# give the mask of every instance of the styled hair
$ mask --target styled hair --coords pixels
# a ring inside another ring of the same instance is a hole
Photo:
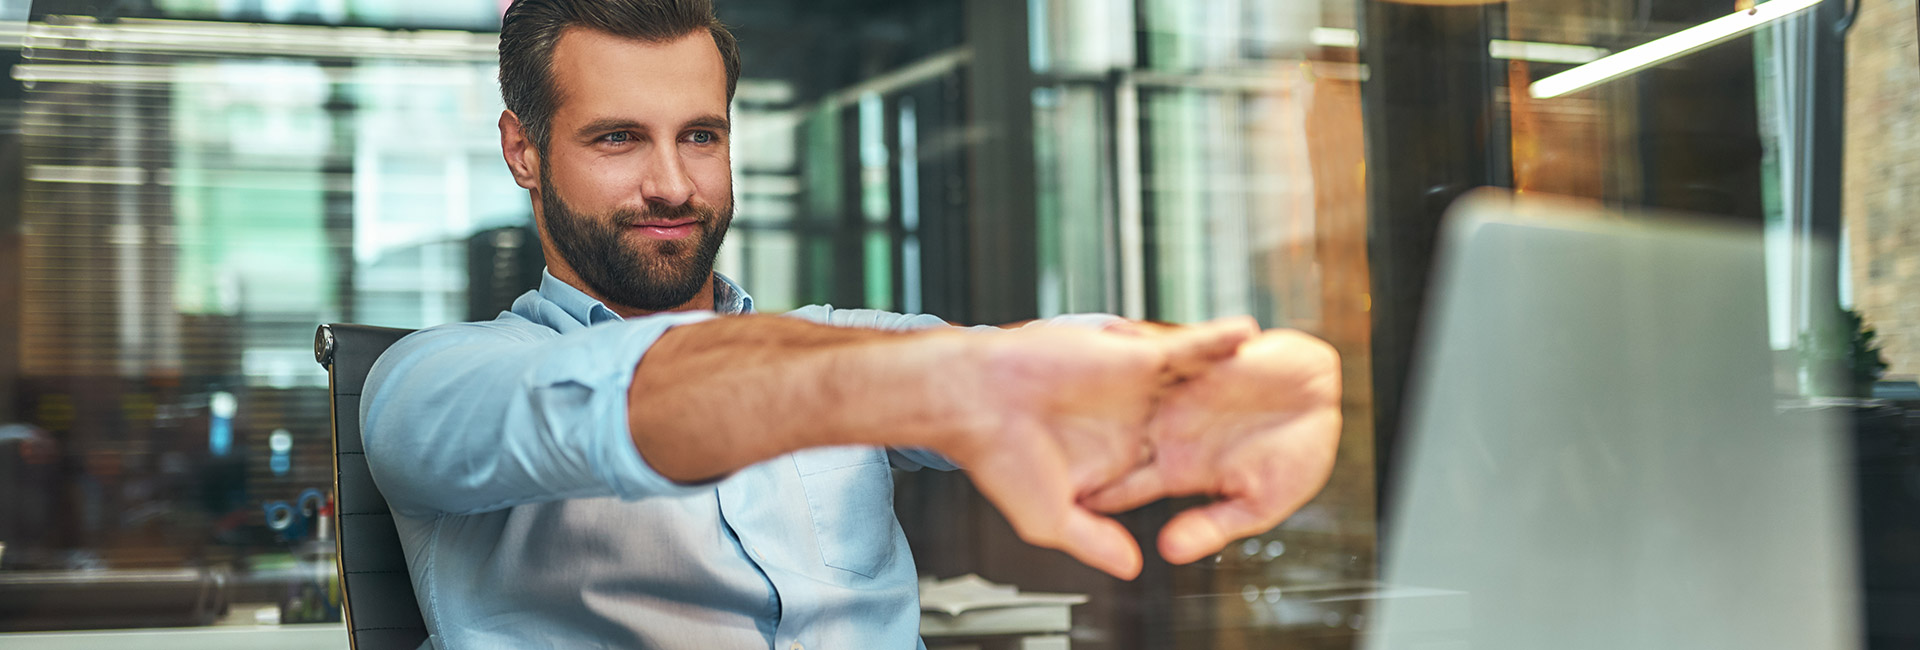
[[[499,78],[504,106],[518,117],[524,132],[540,151],[545,152],[549,143],[552,116],[562,98],[552,79],[552,54],[564,31],[573,26],[652,43],[666,43],[704,29],[712,36],[725,66],[727,99],[732,102],[739,75],[739,50],[734,36],[717,20],[710,0],[514,0],[504,14],[499,41]]]

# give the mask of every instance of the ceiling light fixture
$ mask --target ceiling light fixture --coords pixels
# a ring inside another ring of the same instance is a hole
[[[1489,55],[1495,59],[1578,65],[1594,61],[1607,55],[1608,51],[1602,48],[1587,46],[1552,43],[1502,40],[1497,39],[1489,42]],[[1316,46],[1338,48],[1357,48],[1359,40],[1357,30],[1347,28],[1317,27],[1309,31],[1309,42]]]
[[[1751,10],[1740,11],[1602,58],[1570,70],[1541,79],[1529,85],[1529,94],[1536,99],[1552,98],[1585,89],[1741,35],[1755,28],[1776,21],[1817,5],[1822,0],[1774,0],[1754,6]]]

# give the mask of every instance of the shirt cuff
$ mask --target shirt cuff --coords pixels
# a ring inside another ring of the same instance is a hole
[[[1097,330],[1105,328],[1115,323],[1127,320],[1122,317],[1110,314],[1088,313],[1079,313],[1075,314],[1066,314],[1033,321],[1022,327],[1066,327]]]
[[[612,423],[600,429],[606,433],[595,441],[594,458],[604,459],[595,466],[599,477],[620,499],[632,501],[651,496],[680,496],[711,489],[711,484],[687,484],[674,481],[660,474],[642,456],[634,443],[628,416],[628,395],[635,370],[653,344],[671,328],[704,321],[717,316],[710,312],[685,312],[644,317],[606,325],[611,331],[607,334],[620,340],[596,349],[617,352],[607,354],[604,375],[595,383],[606,388],[595,392],[600,421]]]

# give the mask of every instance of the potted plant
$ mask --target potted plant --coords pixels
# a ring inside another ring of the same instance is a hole
[[[1865,398],[1871,396],[1873,385],[1887,369],[1874,328],[1868,326],[1859,312],[1849,309],[1836,309],[1834,317],[1817,321],[1801,335],[1800,346],[1801,358],[1809,381],[1808,390],[1811,396]]]

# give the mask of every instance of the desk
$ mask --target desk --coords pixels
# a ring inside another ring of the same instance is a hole
[[[929,650],[1071,650],[1070,638],[1066,634],[1021,635],[933,637],[923,637]]]
[[[59,632],[44,632],[0,634],[0,646],[12,650],[98,650],[102,648],[122,648],[130,650],[256,650],[269,648],[277,650],[345,650],[348,646],[344,623],[281,625],[219,625],[206,627]]]
[[[10,650],[98,650],[102,648],[124,648],[134,650],[343,650],[348,647],[344,625],[339,623],[322,624],[230,626],[66,632],[45,632],[0,634],[0,646]],[[929,647],[956,650],[964,648],[1023,650],[1064,650],[1070,646],[1064,634],[1055,636],[928,638]]]
[[[255,650],[269,648],[276,650],[345,650],[348,646],[344,623],[277,625],[242,624],[242,613],[249,617],[258,606],[238,606],[228,618],[217,625],[202,627],[16,633],[0,633],[0,646],[9,650],[97,650],[101,648],[122,648],[130,650]],[[929,647],[941,650],[977,649],[982,650],[1064,650],[1070,646],[1066,634],[1037,629],[1030,632],[981,635],[949,632],[924,638]]]

